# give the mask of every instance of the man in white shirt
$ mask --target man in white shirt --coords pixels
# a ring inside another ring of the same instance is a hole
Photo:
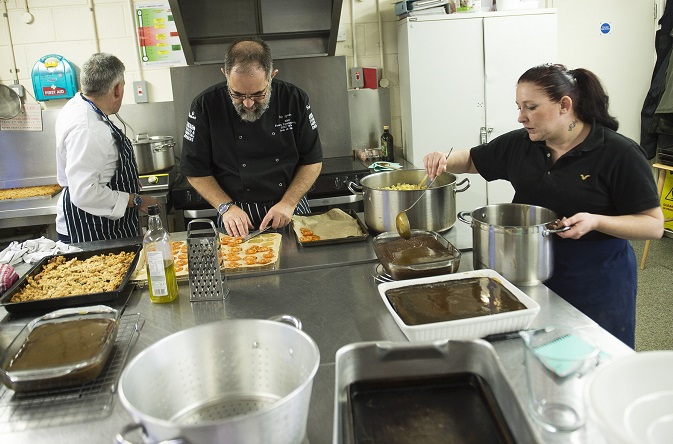
[[[152,197],[139,195],[138,170],[131,143],[124,133],[111,122],[108,116],[117,113],[121,106],[124,93],[124,64],[112,54],[96,53],[84,63],[80,76],[81,92],[69,100],[60,112],[55,125],[57,168],[57,182],[64,187],[57,206],[56,229],[60,241],[79,242],[130,237],[139,235],[138,210],[146,213],[148,206],[157,203]]]

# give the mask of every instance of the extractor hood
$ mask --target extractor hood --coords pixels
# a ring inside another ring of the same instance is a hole
[[[237,37],[255,35],[265,40],[270,46],[274,59],[282,59],[319,56],[331,56],[335,54],[337,36],[342,5],[342,0],[169,0],[170,5],[187,63],[191,65],[222,63],[226,51],[230,43]]]

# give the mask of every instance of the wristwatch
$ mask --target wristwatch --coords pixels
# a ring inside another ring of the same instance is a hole
[[[134,203],[134,207],[138,207],[142,206],[143,202],[143,200],[141,196],[137,194],[134,194],[133,203]]]
[[[234,205],[234,202],[232,201],[228,201],[230,202],[220,204],[218,207],[218,213],[221,215],[225,214],[230,208],[230,207]]]

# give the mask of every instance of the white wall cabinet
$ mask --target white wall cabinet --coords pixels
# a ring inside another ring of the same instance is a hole
[[[406,159],[419,168],[423,168],[423,157],[432,151],[465,150],[513,129],[522,127],[517,121],[518,111],[515,101],[516,82],[523,72],[532,66],[557,61],[557,23],[555,9],[541,9],[529,11],[452,14],[403,19],[398,25],[398,49],[403,142]],[[511,201],[514,191],[507,181],[497,181],[487,184],[479,175],[468,175],[472,184],[469,190],[457,195],[457,210],[469,211],[484,205]]]

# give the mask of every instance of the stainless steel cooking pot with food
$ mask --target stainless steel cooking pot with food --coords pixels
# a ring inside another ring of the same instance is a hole
[[[401,184],[418,185],[425,175],[425,170],[419,169],[380,172],[369,175],[360,180],[360,185],[351,182],[348,186],[352,194],[363,194],[365,223],[369,229],[379,232],[396,231],[396,218],[399,213],[405,210],[421,196],[424,190],[386,190],[382,188]],[[429,231],[444,231],[450,229],[456,221],[456,193],[465,191],[470,187],[470,181],[466,178],[457,183],[457,177],[449,173],[442,173],[437,178],[433,185],[407,214],[411,228]]]
[[[175,143],[172,136],[149,136],[145,133],[139,133],[133,143],[133,148],[138,168],[139,174],[148,174],[165,170],[174,166],[175,162],[175,156],[174,151]]]
[[[553,251],[553,241],[549,235],[566,229],[555,229],[556,213],[543,207],[523,204],[508,203],[480,207],[471,212],[459,212],[457,216],[459,220],[471,226],[473,237],[473,269],[493,269],[515,285],[535,285],[549,279],[554,272]]]
[[[300,320],[286,315],[267,320],[242,319],[218,321],[190,328],[171,335],[150,346],[133,359],[122,372],[119,385],[119,396],[124,407],[133,417],[137,424],[128,426],[117,437],[117,442],[125,443],[123,435],[135,428],[143,428],[145,442],[187,442],[191,444],[235,443],[294,444],[304,441],[313,379],[318,369],[320,357],[317,345],[301,328]]]

